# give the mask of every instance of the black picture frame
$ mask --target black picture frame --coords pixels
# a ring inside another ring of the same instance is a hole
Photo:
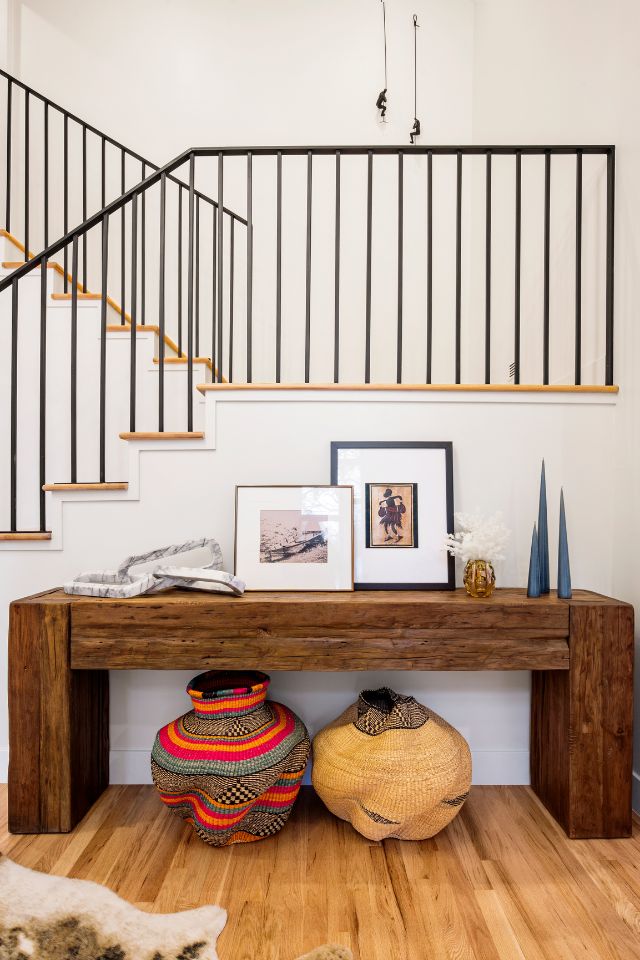
[[[447,529],[451,533],[454,528],[453,454],[453,443],[449,441],[341,441],[331,441],[330,467],[332,484],[338,484],[338,463],[339,451],[346,449],[437,449],[444,451],[445,463],[445,486]],[[447,579],[442,582],[403,582],[379,583],[354,581],[354,590],[455,590],[455,558],[447,554]]]

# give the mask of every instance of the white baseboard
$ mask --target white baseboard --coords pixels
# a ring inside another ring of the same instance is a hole
[[[529,751],[481,750],[473,752],[473,782],[477,785],[528,785],[530,781],[529,768]],[[110,752],[110,782],[114,784],[142,784],[151,783],[149,751],[125,750],[116,750]],[[310,783],[308,770],[303,783]]]

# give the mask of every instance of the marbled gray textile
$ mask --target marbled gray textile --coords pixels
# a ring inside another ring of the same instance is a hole
[[[115,571],[94,571],[82,573],[64,585],[64,591],[69,594],[109,598],[125,598],[157,592],[173,587],[182,587],[222,592],[230,592],[240,596],[244,591],[244,583],[231,575],[222,571],[222,552],[216,540],[201,538],[156,549],[145,554],[128,556]],[[199,549],[206,549],[209,553],[209,561],[199,567],[167,565],[166,559],[188,554]],[[133,568],[151,563],[151,569],[135,574]]]

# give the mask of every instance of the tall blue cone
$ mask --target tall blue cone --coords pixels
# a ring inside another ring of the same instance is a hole
[[[564,599],[570,599],[572,595],[569,555],[563,490],[561,488],[560,503],[559,536],[558,555],[558,570],[557,593],[558,597]]]
[[[534,522],[532,536],[530,558],[527,592],[527,597],[540,597],[540,577],[539,554],[538,533]]]
[[[538,543],[540,574],[540,594],[548,594],[550,591],[549,552],[546,485],[545,463],[543,458],[541,472],[539,504],[538,523]]]

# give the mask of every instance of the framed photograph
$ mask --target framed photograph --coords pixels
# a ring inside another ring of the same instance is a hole
[[[451,442],[419,441],[336,441],[331,444],[331,483],[352,485],[354,493],[354,527],[355,589],[455,589],[455,562],[443,546],[446,536],[453,528],[453,479]]]
[[[236,486],[235,551],[235,575],[246,582],[246,590],[293,591],[353,591],[354,562],[353,537],[353,491],[351,487],[338,485],[276,486]]]

